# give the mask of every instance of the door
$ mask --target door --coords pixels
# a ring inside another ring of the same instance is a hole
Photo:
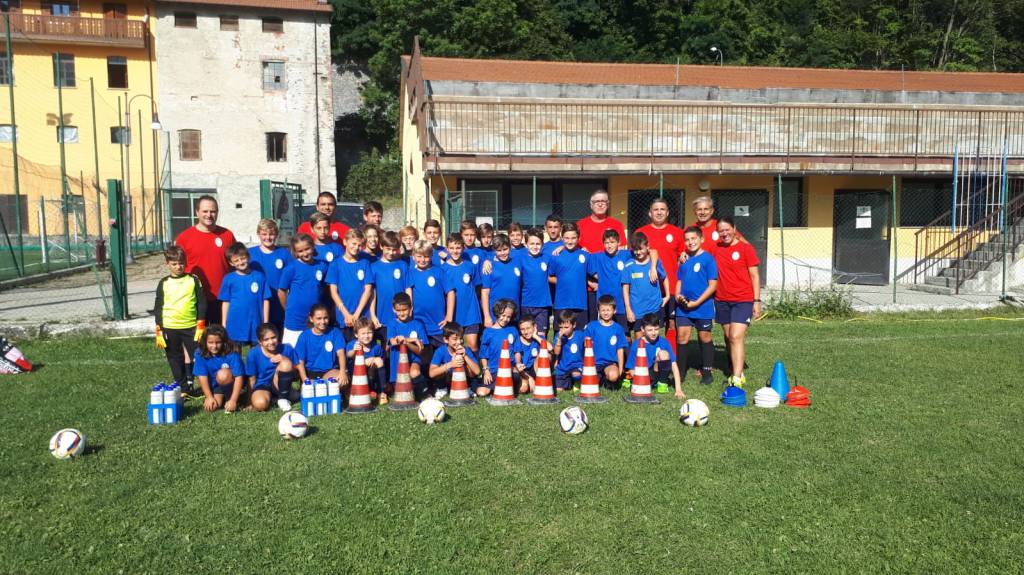
[[[685,227],[684,220],[685,213],[683,204],[684,190],[680,189],[665,189],[661,191],[657,189],[630,189],[628,193],[628,215],[626,225],[627,232],[631,232],[649,223],[649,214],[651,203],[661,195],[666,201],[669,211],[668,223],[680,227]]]
[[[890,268],[890,192],[882,190],[836,190],[834,202],[834,223],[833,268],[834,282],[845,284],[878,285],[888,284]]]
[[[717,190],[712,193],[712,198],[715,210],[715,219],[730,215],[734,219],[737,228],[743,236],[754,248],[761,263],[759,266],[761,285],[765,285],[767,277],[766,266],[768,258],[767,247],[767,237],[769,218],[768,200],[769,196],[767,190],[761,189],[749,190]]]

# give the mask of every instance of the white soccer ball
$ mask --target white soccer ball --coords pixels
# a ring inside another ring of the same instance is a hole
[[[58,459],[63,460],[72,458],[81,454],[84,450],[86,443],[84,435],[76,429],[68,428],[60,430],[52,436],[49,445],[49,449],[52,456]]]
[[[680,409],[680,421],[688,426],[697,427],[703,426],[707,424],[709,416],[709,408],[703,401],[696,399],[689,399],[683,403]]]
[[[560,412],[559,419],[561,430],[565,433],[573,435],[580,434],[587,430],[590,423],[586,414],[579,406],[571,406],[564,409]]]
[[[421,402],[417,412],[419,420],[424,423],[430,425],[444,421],[446,417],[446,412],[443,403],[436,398],[428,397]]]
[[[278,429],[280,436],[284,439],[297,439],[301,438],[307,433],[308,427],[308,419],[302,413],[295,411],[291,411],[284,414],[279,420],[278,425]]]

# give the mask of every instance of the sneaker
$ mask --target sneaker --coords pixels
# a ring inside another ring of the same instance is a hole
[[[437,399],[443,399],[447,394],[447,390],[442,388],[440,388],[435,391],[434,396]]]
[[[658,383],[656,389],[656,393],[661,394],[667,394],[669,391],[668,384],[666,383]]]
[[[573,393],[578,394],[580,391],[580,386],[578,385],[574,385],[572,391]]]
[[[702,371],[701,379],[700,380],[700,384],[705,385],[710,385],[713,383],[714,379],[712,372],[710,370]]]
[[[742,388],[747,383],[747,379],[745,375],[746,374],[744,374],[740,376],[739,380],[739,384],[738,386]]]
[[[292,408],[291,402],[284,398],[280,398],[277,402],[277,406],[281,411],[286,412],[290,411]]]
[[[180,385],[183,399],[188,399],[196,396],[196,390],[194,385],[192,381],[186,381]]]
[[[734,376],[730,376],[727,381],[728,386],[734,386],[742,389],[743,385],[741,378]]]
[[[382,393],[379,397],[379,405],[383,406],[388,404],[389,400],[387,394]]]
[[[621,385],[621,389],[625,390],[629,390],[631,387],[631,380],[629,379],[623,379]]]

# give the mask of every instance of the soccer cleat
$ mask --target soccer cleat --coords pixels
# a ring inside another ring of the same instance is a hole
[[[379,405],[384,406],[382,405],[386,405],[389,403],[389,399],[386,393],[381,393],[379,397]]]
[[[700,384],[705,385],[711,385],[714,380],[713,374],[712,374],[711,370],[704,370],[701,375]]]
[[[739,387],[743,387],[747,382],[747,378],[746,378],[745,374],[744,374],[740,376],[739,380],[740,382]]]
[[[277,401],[277,405],[279,409],[284,412],[287,412],[291,410],[292,406],[291,402],[286,399],[281,398]]]
[[[622,381],[621,385],[621,389],[625,390],[629,390],[631,386],[631,380],[625,377]]]
[[[669,390],[667,383],[658,383],[656,389],[656,393],[661,394],[666,394],[670,391]]]
[[[439,388],[434,392],[434,397],[437,399],[443,399],[447,394],[447,390],[443,388]]]

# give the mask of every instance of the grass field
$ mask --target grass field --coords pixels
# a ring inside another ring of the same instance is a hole
[[[850,323],[759,322],[750,335],[750,379],[764,379],[777,358],[813,392],[810,410],[724,408],[716,399],[722,388],[683,384],[689,396],[707,400],[713,412],[708,428],[688,429],[677,421],[679,402],[666,396],[659,406],[630,406],[614,396],[608,404],[586,407],[593,426],[583,436],[563,436],[556,425],[558,406],[474,407],[449,411],[453,419],[439,426],[425,427],[409,412],[314,418],[315,433],[298,442],[284,442],[276,436],[276,413],[192,413],[177,427],[146,427],[146,388],[167,373],[163,359],[149,341],[85,339],[22,342],[22,348],[41,368],[34,374],[4,378],[0,387],[0,571],[15,573],[221,573],[225,572],[374,573],[987,572],[1018,573],[1024,560],[1024,431],[1020,379],[1024,369],[1024,320],[1006,311],[998,320],[978,319],[978,314],[872,317]],[[48,437],[63,426],[79,427],[89,439],[89,451],[75,461],[56,461],[46,452]]]

